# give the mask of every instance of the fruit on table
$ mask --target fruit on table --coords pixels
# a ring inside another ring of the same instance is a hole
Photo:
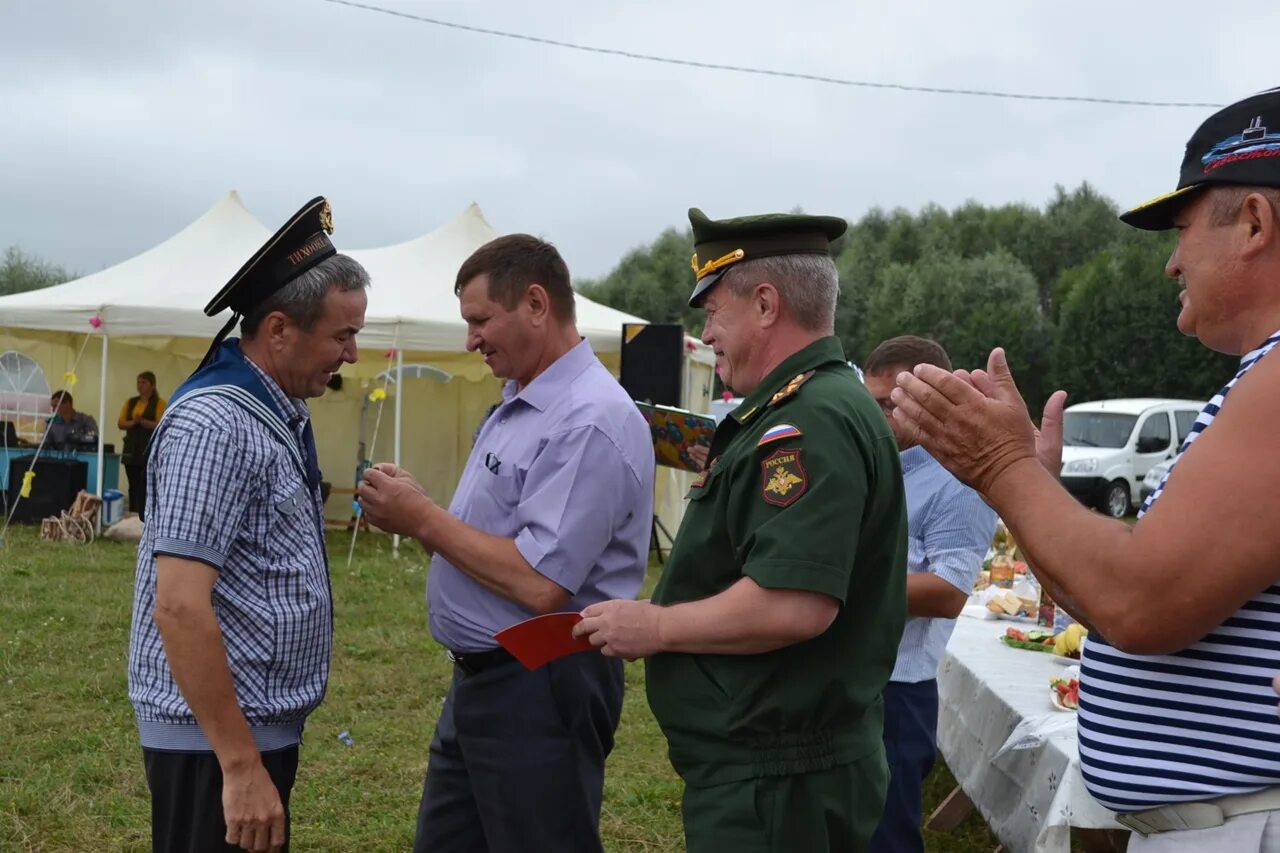
[[[1078,657],[1083,644],[1083,639],[1088,633],[1079,623],[1073,623],[1053,639],[1054,653],[1060,656]]]
[[[1078,709],[1079,699],[1079,678],[1050,678],[1050,685],[1057,695],[1061,704],[1065,707],[1071,709]]]

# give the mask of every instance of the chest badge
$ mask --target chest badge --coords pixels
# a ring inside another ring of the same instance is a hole
[[[807,474],[801,463],[801,449],[780,449],[764,459],[761,463],[762,498],[768,503],[783,507],[791,505],[807,490],[808,484]]]

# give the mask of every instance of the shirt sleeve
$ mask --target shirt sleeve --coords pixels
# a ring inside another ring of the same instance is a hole
[[[127,400],[121,408],[118,421],[123,421],[131,419],[131,413],[129,403]]]
[[[166,409],[166,401],[162,399],[157,399],[156,408],[156,421],[158,422],[163,415]]]
[[[650,496],[639,495],[640,482],[618,446],[595,426],[585,426],[551,436],[527,472],[516,511],[517,525],[516,548],[535,570],[575,595],[621,526],[634,512],[642,512]]]
[[[189,429],[169,429],[151,457],[149,465],[154,477],[154,491],[149,498],[147,526],[154,529],[153,552],[155,556],[171,556],[200,561],[218,570],[224,567],[254,491],[251,467],[245,449],[235,443],[227,432],[211,428]]]
[[[956,481],[951,489],[939,493],[930,510],[930,515],[923,531],[923,546],[929,571],[967,594],[972,590],[995,532],[996,515],[976,491]]]
[[[860,541],[862,519],[870,492],[870,471],[860,443],[841,431],[835,423],[801,423],[802,436],[756,448],[752,470],[743,472],[731,504],[742,525],[742,533],[743,573],[765,588],[795,589],[826,594],[844,603],[850,584],[851,566]]]

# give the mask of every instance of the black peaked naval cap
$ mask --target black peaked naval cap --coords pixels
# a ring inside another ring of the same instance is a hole
[[[252,256],[206,306],[204,312],[211,317],[229,307],[237,314],[245,316],[287,284],[337,252],[328,236],[333,230],[331,207],[325,197],[316,197],[307,203]]]
[[[219,346],[240,319],[264,302],[288,283],[337,253],[328,236],[333,230],[331,207],[325,197],[316,197],[301,208],[248,260],[204,308],[206,316],[214,316],[230,306],[234,314],[214,338],[201,363],[201,367],[211,362]]]
[[[716,284],[727,269],[739,262],[772,256],[792,254],[830,254],[830,243],[846,232],[847,222],[839,217],[798,214],[764,214],[712,221],[700,209],[692,208],[688,212],[693,234],[695,251],[691,262],[697,281],[688,304],[697,308],[708,291]]]
[[[1176,189],[1122,213],[1120,220],[1142,230],[1166,230],[1173,227],[1173,218],[1179,209],[1198,188],[1215,185],[1232,185],[1280,187],[1280,88],[1272,88],[1231,104],[1206,119],[1196,130],[1187,143]]]

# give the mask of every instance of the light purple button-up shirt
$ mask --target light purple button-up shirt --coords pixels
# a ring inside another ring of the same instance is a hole
[[[643,583],[651,532],[655,457],[649,428],[633,401],[601,363],[585,338],[520,391],[512,381],[503,388],[503,402],[481,427],[449,510],[468,525],[490,534],[514,538],[518,551],[536,571],[568,590],[572,596],[562,609],[572,612],[603,600],[635,598]],[[437,641],[456,652],[494,649],[493,634],[537,614],[483,587],[437,553],[432,562],[426,585],[430,630]]]

